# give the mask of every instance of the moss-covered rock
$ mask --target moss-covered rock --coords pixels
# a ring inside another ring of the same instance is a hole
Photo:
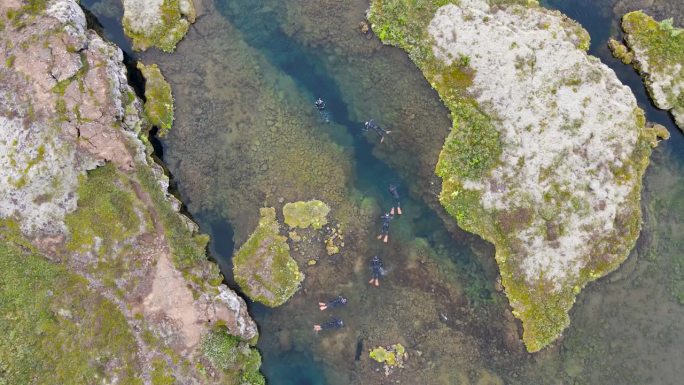
[[[173,111],[174,109],[172,91],[170,86],[163,76],[160,70],[156,64],[147,66],[138,61],[137,66],[145,79],[145,99],[144,109],[145,115],[150,124],[159,128],[158,136],[164,137],[172,127],[174,118]]]
[[[648,128],[632,94],[620,83],[612,71],[584,52],[589,47],[589,35],[577,23],[532,2],[500,0],[494,8],[485,0],[435,1],[372,1],[369,17],[376,33],[385,43],[403,47],[441,97],[455,119],[453,129],[445,143],[435,171],[443,180],[440,202],[462,228],[478,234],[496,246],[496,256],[506,293],[516,316],[523,321],[523,339],[529,351],[537,351],[556,339],[569,322],[568,312],[578,292],[589,282],[615,269],[627,256],[640,232],[640,184],[657,133]]]
[[[408,358],[408,354],[402,344],[398,343],[387,347],[380,346],[371,350],[369,354],[370,358],[380,363],[384,364],[385,375],[389,375],[394,368],[404,368],[404,361]]]
[[[290,257],[289,248],[286,237],[279,235],[280,226],[276,219],[275,208],[263,208],[259,211],[261,216],[258,226],[233,257],[233,269],[236,281],[247,295],[252,299],[271,307],[279,306],[286,302],[299,288],[300,283],[304,278],[304,274],[300,272],[295,260]]]
[[[302,228],[312,227],[314,229],[319,229],[328,223],[327,216],[331,209],[323,202],[319,200],[311,200],[309,201],[301,201],[292,203],[288,203],[283,206],[284,221],[288,226]]]
[[[645,79],[646,86],[654,102],[658,108],[669,110],[675,118],[677,125],[684,130],[684,29],[674,27],[672,19],[667,19],[659,22],[639,10],[626,14],[622,19],[622,27],[625,33],[625,39],[634,58],[633,64]]]
[[[151,47],[156,47],[166,52],[171,52],[175,49],[176,45],[186,34],[190,25],[195,19],[195,9],[192,0],[123,0],[124,10],[123,24],[125,33],[132,39],[134,50],[145,50]]]

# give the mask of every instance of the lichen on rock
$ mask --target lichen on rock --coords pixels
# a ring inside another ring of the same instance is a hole
[[[639,10],[626,14],[622,19],[622,27],[625,33],[625,40],[633,56],[633,64],[645,79],[645,83],[653,101],[658,108],[668,110],[672,113],[678,126],[684,131],[684,29],[674,27],[672,19],[667,19],[659,22]]]
[[[195,8],[192,0],[123,0],[124,10],[123,24],[125,33],[132,39],[134,49],[143,51],[154,46],[166,52],[171,52],[175,49],[176,45],[186,34],[191,23],[195,22]]]
[[[560,14],[537,6],[512,4],[525,2],[505,1],[495,7],[483,0],[462,0],[458,2],[428,1],[419,6],[397,1],[373,1],[369,15],[375,32],[385,41],[405,48],[453,114],[454,128],[445,142],[436,170],[443,181],[440,201],[463,229],[476,233],[494,244],[503,284],[515,315],[523,321],[523,339],[529,351],[537,351],[555,340],[569,323],[568,313],[577,294],[587,283],[612,271],[627,257],[639,234],[641,181],[656,136],[655,131],[646,127],[643,114],[629,88],[621,84],[613,72],[597,59],[587,55],[589,36],[578,24]],[[401,21],[412,19],[412,29]]]
[[[319,200],[311,200],[309,201],[302,201],[290,203],[286,203],[283,207],[284,222],[291,227],[305,228],[310,227],[314,229],[319,229],[328,223],[327,216],[331,209],[323,202]]]
[[[171,87],[163,76],[159,67],[155,64],[145,66],[142,62],[138,62],[137,67],[142,73],[145,80],[145,98],[144,109],[145,115],[150,124],[159,128],[158,136],[164,137],[172,127],[174,118],[173,111],[174,107]]]
[[[299,288],[300,283],[304,278],[304,274],[300,272],[296,262],[290,255],[286,237],[279,235],[280,226],[277,220],[274,208],[263,208],[259,210],[261,215],[258,226],[233,257],[233,269],[236,281],[247,295],[252,299],[271,307],[279,306],[286,302]]]

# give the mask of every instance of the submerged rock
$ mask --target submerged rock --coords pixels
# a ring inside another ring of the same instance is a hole
[[[429,1],[429,6],[413,7],[398,1],[373,1],[369,15],[375,32],[385,43],[398,45],[406,50],[438,92],[454,117],[454,127],[443,148],[436,171],[443,180],[440,202],[463,229],[476,233],[494,244],[503,285],[515,315],[524,323],[523,339],[529,351],[537,351],[556,339],[569,323],[568,312],[580,290],[588,283],[615,269],[627,257],[639,234],[641,213],[639,203],[642,179],[656,134],[646,126],[643,114],[629,88],[621,84],[611,69],[587,54],[589,35],[579,25],[561,14],[538,7],[534,2],[514,1],[495,7],[482,0],[464,0],[439,7],[440,1]]]
[[[172,52],[179,41],[185,36],[191,23],[195,21],[196,14],[193,0],[123,0],[124,11],[123,24],[125,33],[132,39],[134,49],[143,51],[151,47],[156,47],[167,52]]]
[[[658,108],[668,110],[672,113],[680,129],[684,130],[684,29],[674,28],[672,19],[667,19],[659,22],[639,10],[625,15],[622,19],[622,27],[625,33],[625,40],[628,46],[632,51],[634,66],[645,79],[646,86],[653,101]]]
[[[305,228],[310,227],[314,229],[319,229],[328,223],[327,216],[331,209],[323,202],[318,200],[305,201],[307,202],[301,201],[292,203],[288,203],[283,206],[284,221],[288,226],[293,227]]]
[[[286,237],[279,235],[280,226],[276,219],[275,208],[263,208],[259,210],[261,216],[258,226],[233,257],[233,270],[236,281],[247,295],[252,299],[271,307],[279,306],[286,302],[299,288],[300,283],[304,278],[304,274],[300,272],[296,262],[290,255]]]

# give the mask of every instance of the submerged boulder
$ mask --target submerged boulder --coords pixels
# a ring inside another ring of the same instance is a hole
[[[589,34],[576,23],[560,13],[539,7],[534,1],[508,1],[495,7],[484,0],[462,0],[454,5],[434,0],[419,7],[396,1],[373,1],[369,15],[374,29],[385,43],[397,45],[408,51],[452,113],[455,123],[440,155],[436,171],[443,181],[440,202],[462,228],[477,234],[494,244],[502,282],[514,313],[524,324],[523,339],[529,351],[538,351],[556,339],[569,323],[568,313],[578,293],[588,283],[617,268],[633,247],[640,231],[641,215],[640,206],[641,180],[657,135],[648,126],[629,88],[620,83],[613,71],[585,52],[589,45]]]
[[[327,215],[331,211],[327,204],[319,200],[311,200],[309,201],[301,201],[292,203],[288,203],[283,206],[284,221],[288,226],[293,227],[305,228],[310,227],[314,229],[319,229],[328,223]]]
[[[300,283],[304,278],[304,274],[300,272],[295,260],[291,258],[287,242],[287,238],[279,234],[280,226],[276,219],[275,208],[263,208],[259,210],[261,216],[258,226],[238,251],[233,258],[235,280],[249,297],[270,307],[280,306],[288,300],[299,288]]]
[[[632,51],[634,66],[645,79],[646,86],[653,101],[658,108],[668,110],[672,113],[680,129],[684,130],[684,29],[674,28],[672,19],[667,19],[659,22],[639,10],[626,14],[622,20],[622,27],[625,33],[625,39],[628,46]]]

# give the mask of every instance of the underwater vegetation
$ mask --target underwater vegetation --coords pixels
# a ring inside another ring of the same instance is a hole
[[[319,229],[328,223],[327,216],[331,209],[323,202],[318,200],[305,201],[288,203],[283,206],[283,211],[284,221],[288,226],[302,228],[312,227],[314,229]]]

